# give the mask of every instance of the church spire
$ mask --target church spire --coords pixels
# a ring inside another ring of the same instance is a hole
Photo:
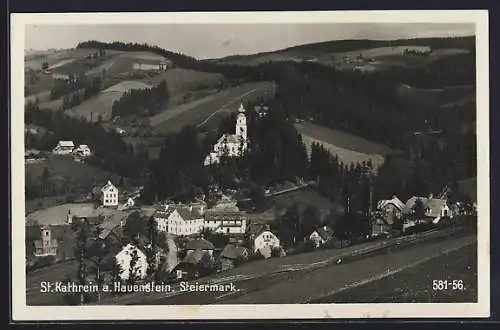
[[[245,110],[242,103],[241,102],[239,109],[237,110],[241,113],[245,112]]]

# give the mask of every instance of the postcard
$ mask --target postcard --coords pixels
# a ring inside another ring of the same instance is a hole
[[[370,11],[11,14],[11,194],[12,316],[15,321],[102,320],[181,320],[423,318],[489,317],[490,313],[489,80],[488,11]]]

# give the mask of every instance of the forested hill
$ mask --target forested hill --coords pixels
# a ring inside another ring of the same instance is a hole
[[[474,53],[475,47],[475,36],[463,36],[465,37],[439,38],[418,38],[408,39],[386,40],[354,39],[338,40],[314,43],[295,46],[290,47],[274,51],[264,52],[248,55],[233,55],[221,58],[208,60],[211,61],[223,61],[239,59],[247,57],[257,57],[265,55],[285,53],[292,55],[306,54],[311,56],[329,53],[339,53],[348,52],[366,49],[385,47],[410,46],[427,46],[434,50],[450,48],[453,49],[464,49]]]

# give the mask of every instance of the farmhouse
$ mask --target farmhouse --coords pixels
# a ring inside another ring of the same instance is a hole
[[[133,70],[144,71],[164,71],[168,69],[172,65],[171,61],[170,61],[166,59],[136,59],[133,64]]]
[[[431,193],[428,198],[422,197],[418,197],[414,196],[409,199],[405,205],[403,212],[405,214],[413,214],[414,212],[413,208],[417,200],[421,200],[424,207],[425,213],[425,219],[418,219],[421,220],[426,220],[431,221],[434,223],[438,223],[442,218],[447,217],[453,217],[452,213],[445,199],[434,198]]]
[[[192,206],[174,205],[166,205],[161,209],[156,211],[153,216],[156,222],[158,231],[169,233],[176,235],[185,236],[199,233],[203,229],[204,221],[203,216],[200,212],[199,209]]]
[[[101,188],[100,193],[101,191],[101,202],[103,206],[107,207],[111,207],[118,206],[118,197],[119,193],[118,188],[111,183],[109,180],[105,186]]]
[[[329,241],[333,237],[334,231],[329,227],[325,225],[326,226],[319,227],[313,231],[309,237],[310,240],[315,243],[316,248],[317,248]]]
[[[79,156],[82,157],[87,157],[91,155],[92,154],[90,148],[87,146],[89,145],[81,144],[78,148],[74,149],[73,152],[74,154]]]
[[[206,157],[204,163],[205,166],[216,164],[220,162],[221,157],[225,156],[230,157],[239,157],[248,149],[247,125],[245,111],[242,103],[238,111],[236,126],[235,130],[236,134],[223,134],[218,140],[214,146],[212,151]]]
[[[271,257],[271,253],[273,248],[281,248],[280,241],[276,235],[269,230],[265,229],[254,239],[254,252],[260,252],[266,259]]]
[[[227,244],[224,248],[219,258],[219,262],[221,271],[228,270],[235,267],[238,263],[243,261],[247,259],[249,255],[248,250],[244,247],[239,246],[231,244]]]
[[[190,279],[197,278],[201,276],[207,275],[213,272],[214,266],[214,260],[212,256],[208,253],[202,250],[197,250],[192,253],[188,254],[172,271],[173,274],[175,274],[177,279]]]
[[[143,252],[133,244],[127,244],[115,257],[117,263],[120,267],[120,272],[119,277],[123,280],[128,280],[131,273],[138,278],[145,279],[148,266],[147,258],[144,252]],[[135,265],[131,265],[132,258],[135,253],[137,256],[137,260]],[[130,267],[133,266],[133,269]]]
[[[74,141],[59,141],[57,146],[52,150],[53,154],[58,155],[67,155],[72,153],[75,146],[73,142]]]

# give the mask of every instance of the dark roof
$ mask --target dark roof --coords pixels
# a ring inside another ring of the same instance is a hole
[[[213,244],[209,241],[202,238],[201,239],[197,239],[189,241],[186,246],[186,249],[189,250],[198,250],[196,249],[205,250],[214,250],[215,248]]]
[[[158,210],[154,213],[154,217],[167,218],[176,210],[179,214],[184,220],[196,220],[204,218],[196,207],[190,208],[186,206],[182,206],[172,205],[174,206],[169,206],[167,210],[163,211],[164,210]]]
[[[236,246],[232,244],[227,244],[224,248],[220,256],[225,258],[232,259],[237,259],[245,256],[248,252],[246,248],[240,246]]]
[[[196,250],[191,253],[190,253],[184,258],[182,262],[194,265],[209,265],[211,262],[211,257],[206,251],[200,250]]]
[[[205,220],[211,221],[218,220],[216,221],[223,220],[242,220],[247,218],[242,212],[234,211],[227,211],[223,210],[217,211],[213,210],[215,211],[208,211],[204,213]]]
[[[318,234],[323,240],[327,240],[331,238],[333,236],[334,232],[331,228],[327,226],[322,226],[324,227],[319,227],[315,230]]]

